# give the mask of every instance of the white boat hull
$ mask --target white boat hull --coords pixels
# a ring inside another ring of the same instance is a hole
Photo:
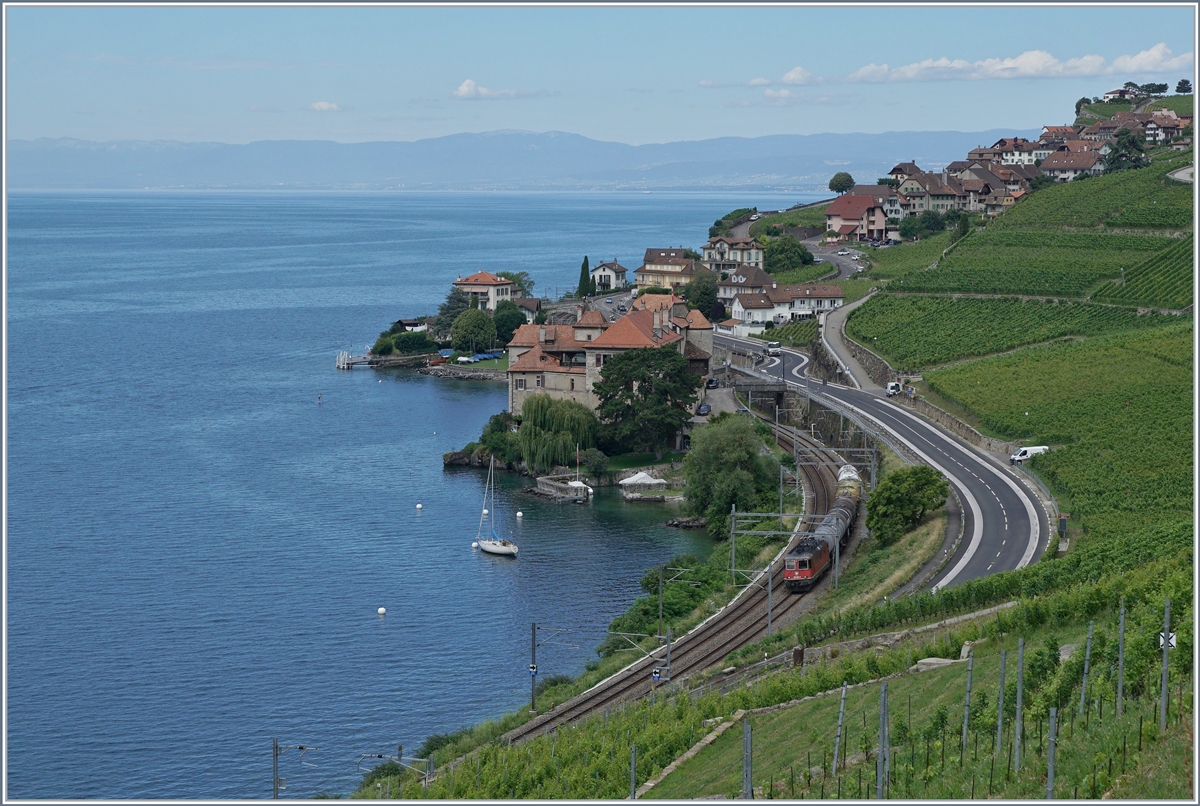
[[[480,549],[485,552],[500,555],[516,556],[519,550],[516,545],[510,541],[480,540],[478,543]]]

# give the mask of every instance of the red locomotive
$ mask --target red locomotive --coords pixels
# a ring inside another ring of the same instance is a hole
[[[849,464],[840,469],[838,475],[837,498],[829,511],[813,531],[802,537],[795,547],[785,555],[783,576],[788,590],[792,592],[804,592],[810,590],[832,565],[834,540],[843,547],[848,540],[855,518],[861,496],[862,482],[856,469]]]

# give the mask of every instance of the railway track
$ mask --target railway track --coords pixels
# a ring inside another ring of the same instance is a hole
[[[730,653],[765,636],[768,606],[767,576],[765,570],[726,606],[671,645],[671,674],[676,682],[719,663]],[[515,743],[538,736],[618,704],[647,696],[653,691],[651,669],[665,665],[665,647],[658,647],[652,656],[642,658],[568,701],[507,733],[502,739]],[[773,628],[785,626],[799,617],[798,606],[805,595],[788,593],[783,581],[783,563],[778,559],[810,525],[804,524],[796,531],[786,547],[769,565],[771,596],[770,608]],[[798,470],[804,478],[806,514],[824,515],[836,497],[836,472],[829,466],[801,466]],[[773,436],[781,447],[817,456],[832,462],[840,461],[835,453],[814,440],[789,428],[771,425]]]

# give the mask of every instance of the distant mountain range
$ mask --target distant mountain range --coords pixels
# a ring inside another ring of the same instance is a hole
[[[109,189],[164,188],[483,190],[500,189],[543,190],[752,190],[825,191],[833,172],[848,171],[860,182],[872,183],[900,161],[912,161],[928,171],[965,157],[969,149],[1009,136],[1037,137],[1038,130],[990,130],[981,132],[891,132],[879,134],[776,135],[753,138],[734,137],[637,146],[599,141],[575,134],[508,131],[453,135],[409,142],[260,141],[242,145],[169,141],[86,141],[68,138],[7,141],[8,185],[9,189]]]

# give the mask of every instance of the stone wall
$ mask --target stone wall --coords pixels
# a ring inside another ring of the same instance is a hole
[[[1020,443],[1004,441],[982,435],[977,430],[943,410],[934,406],[920,397],[910,398],[906,395],[898,395],[891,399],[933,421],[972,444],[985,450],[1009,456],[1020,447]]]
[[[887,382],[896,378],[897,373],[889,364],[880,357],[851,339],[845,333],[844,321],[841,330],[841,340],[843,344],[853,357],[865,370],[872,381],[881,386],[886,386]]]

